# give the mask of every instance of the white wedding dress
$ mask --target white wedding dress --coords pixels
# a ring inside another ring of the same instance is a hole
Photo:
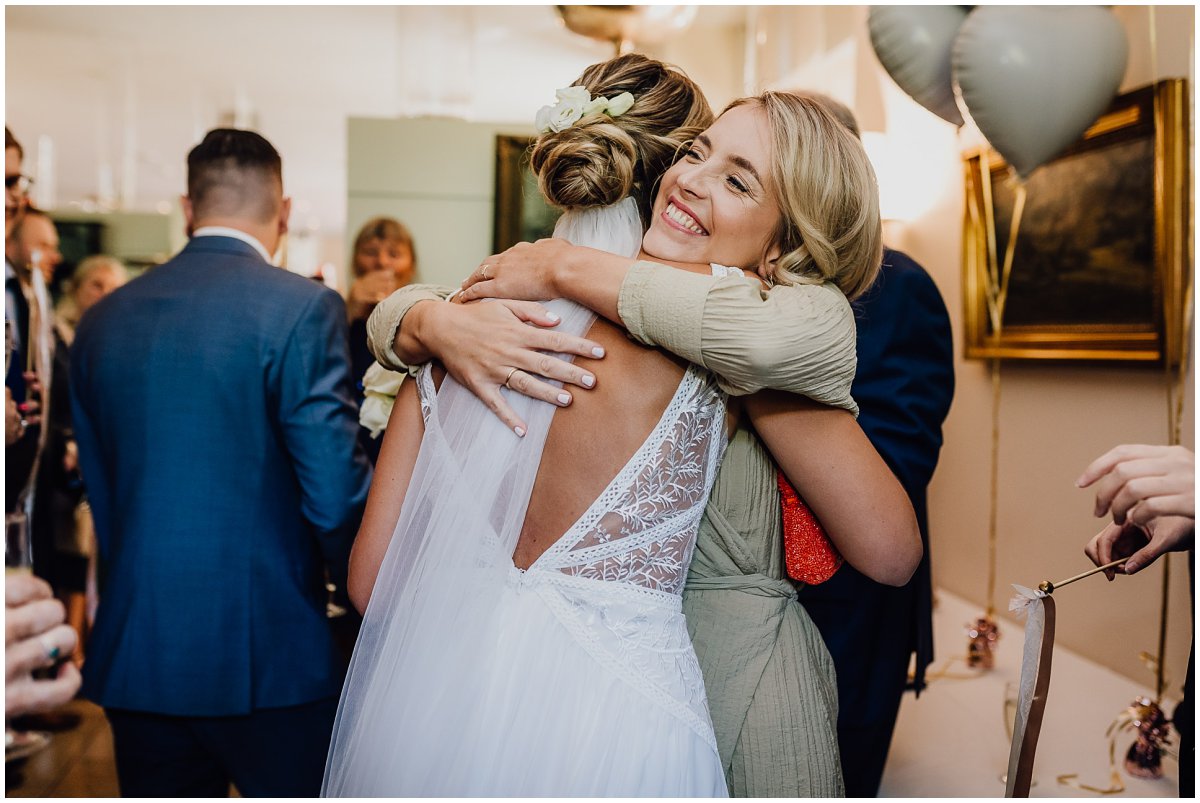
[[[724,395],[705,371],[690,367],[650,436],[582,516],[524,572],[511,562],[553,408],[509,396],[529,425],[527,438],[515,439],[485,408],[448,378],[437,392],[427,369],[418,376],[426,434],[401,517],[379,575],[340,704],[322,793],[331,796],[726,796],[726,785],[707,708],[701,672],[681,614],[681,595],[701,516],[726,444]],[[637,251],[641,228],[631,201],[622,208],[570,214],[555,234],[602,247]],[[572,303],[555,301],[568,331],[585,332],[593,317]]]

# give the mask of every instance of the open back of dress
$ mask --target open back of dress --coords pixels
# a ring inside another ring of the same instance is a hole
[[[705,796],[726,794],[699,668],[680,610],[680,595],[700,520],[725,444],[725,397],[705,372],[689,367],[651,435],[571,528],[523,572],[512,561],[554,407],[510,394],[509,400],[530,426],[525,439],[516,438],[476,398],[449,377],[436,392],[428,369],[418,376],[426,432],[397,528],[380,571],[344,689],[327,764],[324,794],[338,796],[541,796]],[[622,207],[568,215],[560,228],[573,242],[636,254],[641,227],[632,201]],[[578,334],[587,330],[593,315],[568,301],[549,303],[564,318],[560,328]]]

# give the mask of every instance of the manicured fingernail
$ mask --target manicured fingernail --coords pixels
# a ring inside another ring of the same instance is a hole
[[[568,404],[571,400],[570,394],[564,393],[560,393],[557,397],[558,402],[563,405]]]
[[[1131,574],[1135,572],[1140,568],[1138,564],[1132,560],[1128,561],[1124,564],[1125,574]]]
[[[561,320],[560,316],[552,312],[548,312],[547,315],[548,320],[555,323],[559,322]]]
[[[596,347],[592,349],[592,355],[597,358],[601,358],[604,357],[605,353],[604,349],[600,347]]]
[[[581,382],[585,387],[590,388],[594,386],[596,381],[594,376],[585,374],[581,379]]]
[[[522,426],[517,426],[513,428],[515,433],[518,437],[525,437],[526,431]]]

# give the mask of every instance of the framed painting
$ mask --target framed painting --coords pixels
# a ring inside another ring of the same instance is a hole
[[[529,156],[533,138],[504,135],[497,135],[496,140],[496,181],[494,197],[493,253],[499,253],[519,242],[530,242],[551,235],[561,211],[546,203],[538,187],[537,180],[530,167]]]
[[[997,152],[977,150],[964,155],[966,210],[963,239],[965,352],[968,358],[1134,362],[1178,364],[1182,350],[1186,277],[1191,273],[1187,85],[1184,79],[1170,79],[1121,95],[1077,143],[1029,175],[999,332],[988,313],[988,268],[1004,262],[1017,192],[1006,163]]]

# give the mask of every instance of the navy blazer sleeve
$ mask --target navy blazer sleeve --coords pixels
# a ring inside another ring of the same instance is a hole
[[[278,420],[301,490],[301,510],[315,530],[335,583],[344,582],[350,546],[361,520],[370,479],[370,467],[357,439],[357,409],[352,400],[349,370],[350,362],[344,308],[340,298],[330,290],[317,295],[304,310],[289,337],[282,355],[278,391]]]
[[[934,282],[922,268],[904,254],[887,250],[881,279],[855,305],[858,322],[858,372],[851,392],[860,405],[859,424],[917,505],[918,497],[923,503],[925,491],[935,469],[942,440],[941,426],[948,412],[954,388],[952,335],[947,310]],[[917,512],[924,519],[924,509]]]
[[[83,346],[88,341],[86,317],[81,324],[70,353],[69,368],[69,389],[71,400],[72,424],[77,445],[81,476],[88,490],[88,499],[97,536],[97,547],[101,559],[107,559],[106,548],[110,542],[111,524],[109,504],[112,497],[107,485],[108,477],[100,458],[101,452],[98,430],[88,412],[94,406],[88,403],[90,388],[87,361],[82,354]]]

